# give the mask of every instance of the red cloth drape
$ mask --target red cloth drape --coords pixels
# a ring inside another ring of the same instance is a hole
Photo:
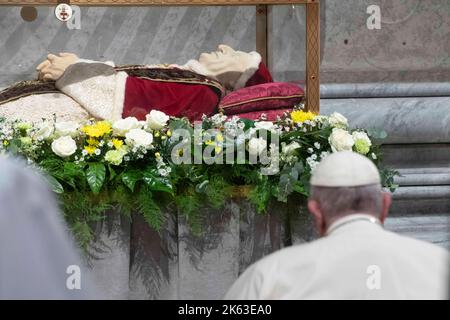
[[[183,117],[184,116],[188,117],[191,121],[200,120],[203,114],[210,115],[214,113],[220,99],[208,85],[173,82],[156,81],[129,76],[127,79],[124,106],[122,117],[124,118],[132,116],[140,120],[145,120],[145,116],[152,110],[159,110],[171,116]]]

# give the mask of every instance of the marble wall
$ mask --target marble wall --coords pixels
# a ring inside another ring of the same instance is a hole
[[[220,43],[225,43],[248,52],[255,49],[255,7],[197,7],[159,8],[127,7],[117,8],[99,7],[81,8],[80,29],[69,30],[66,25],[58,21],[49,7],[38,7],[38,18],[32,22],[24,22],[20,15],[20,7],[0,7],[0,88],[15,81],[33,77],[35,66],[50,52],[70,51],[87,58],[104,60],[108,59],[120,63],[154,63],[159,62],[182,63],[204,51],[211,51]],[[444,81],[450,79],[450,2],[446,0],[321,0],[321,82],[350,82],[405,81]],[[272,9],[272,68],[277,80],[298,80],[303,78],[305,67],[305,9],[300,6],[277,6]],[[381,12],[381,30],[368,30],[366,23],[369,16],[366,12],[369,5],[379,5]]]

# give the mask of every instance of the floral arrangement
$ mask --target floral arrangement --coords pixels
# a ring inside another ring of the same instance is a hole
[[[264,212],[270,200],[287,201],[289,195],[295,193],[304,197],[308,196],[310,175],[318,162],[332,152],[352,150],[368,157],[380,168],[384,186],[394,190],[393,178],[396,172],[380,167],[381,157],[379,143],[386,133],[373,130],[349,129],[347,118],[335,112],[329,116],[317,115],[298,108],[273,122],[266,121],[262,118],[256,121],[217,114],[211,117],[204,116],[201,122],[192,124],[186,119],[174,118],[154,109],[143,122],[131,117],[113,122],[91,120],[85,123],[46,121],[34,124],[18,121],[10,122],[0,118],[0,153],[24,156],[29,163],[45,173],[54,192],[59,194],[66,218],[82,245],[86,246],[92,238],[91,223],[103,219],[108,210],[117,207],[122,214],[129,215],[133,212],[139,212],[152,227],[159,230],[163,225],[167,208],[174,207],[187,218],[194,232],[200,233],[202,219],[200,207],[206,204],[218,208],[233,194],[233,187],[246,185],[250,191],[245,195],[255,206],[258,212]]]

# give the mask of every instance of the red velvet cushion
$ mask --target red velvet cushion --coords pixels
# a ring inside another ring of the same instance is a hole
[[[235,115],[243,119],[247,119],[256,120],[260,118],[263,113],[265,116],[265,120],[268,121],[276,121],[278,116],[281,117],[285,112],[289,113],[293,111],[293,108],[288,108],[284,109],[285,108],[281,109],[272,110],[258,111],[248,112],[244,113],[238,114]]]
[[[226,115],[231,115],[249,112],[268,110],[279,109],[293,106],[301,102],[304,96],[304,90],[296,84],[283,82],[272,82],[243,88],[232,92],[223,98],[218,107],[221,108]]]

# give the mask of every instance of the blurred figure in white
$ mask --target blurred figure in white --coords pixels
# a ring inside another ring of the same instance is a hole
[[[315,218],[317,230],[322,237],[310,243],[290,247],[269,255],[246,270],[227,293],[225,299],[446,299],[448,286],[449,252],[432,244],[398,235],[383,229],[383,223],[387,216],[391,201],[391,195],[382,191],[379,173],[375,165],[368,159],[355,153],[346,151],[331,154],[316,167],[311,178],[311,195],[307,206]]]
[[[83,261],[58,210],[54,197],[41,176],[23,165],[17,160],[4,159],[0,155],[0,299],[91,299],[99,297],[89,276],[89,272],[83,265]]]

